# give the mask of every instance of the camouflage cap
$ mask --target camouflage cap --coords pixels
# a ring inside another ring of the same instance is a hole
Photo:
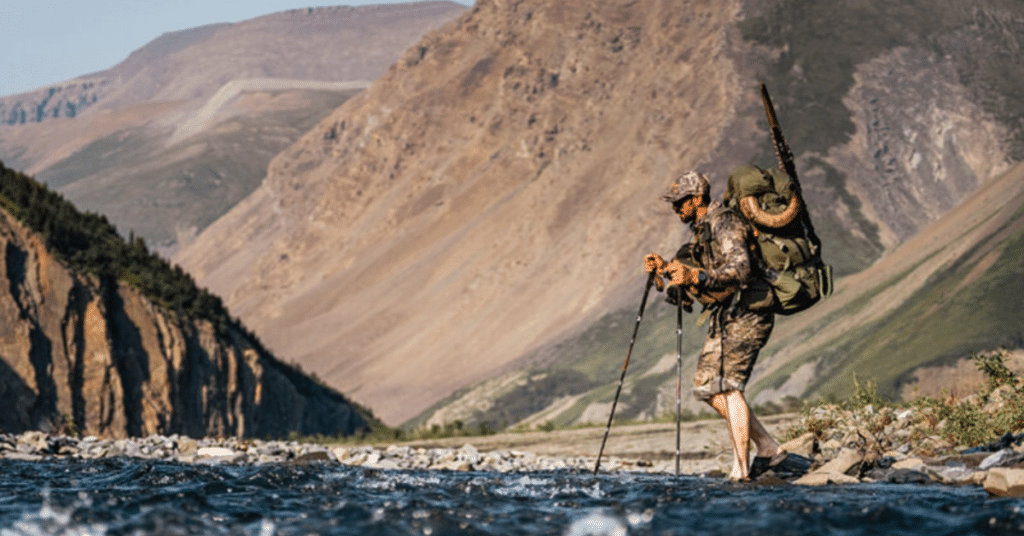
[[[662,197],[667,202],[673,203],[690,196],[698,196],[702,197],[708,195],[710,187],[707,177],[696,171],[689,171],[676,178]]]

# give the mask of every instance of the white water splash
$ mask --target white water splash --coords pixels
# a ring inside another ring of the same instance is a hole
[[[626,524],[619,518],[601,511],[594,511],[584,517],[578,519],[570,525],[564,534],[566,536],[626,536],[628,532]]]
[[[42,491],[43,502],[38,512],[23,514],[22,518],[14,522],[12,527],[0,529],[0,536],[100,536],[106,533],[108,527],[104,524],[72,523],[72,517],[75,509],[80,506],[88,506],[90,502],[88,497],[80,496],[78,503],[68,508],[57,508],[52,506],[50,500],[50,493],[47,488]]]

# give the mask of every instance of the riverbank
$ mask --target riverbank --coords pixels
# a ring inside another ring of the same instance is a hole
[[[546,432],[505,433],[483,436],[412,441],[395,444],[328,444],[294,441],[271,441],[230,438],[220,439],[167,436],[121,439],[79,438],[28,432],[18,435],[0,434],[0,459],[34,461],[57,457],[87,460],[122,457],[200,464],[334,463],[371,469],[514,472],[567,471],[592,472],[605,428],[596,427]],[[880,482],[983,486],[994,496],[1024,496],[1024,448],[1013,438],[966,453],[935,435],[916,439],[908,424],[913,415],[905,411],[867,407],[852,411],[826,406],[810,416],[780,415],[761,418],[772,433],[782,438],[803,427],[830,424],[828,430],[806,431],[784,444],[785,450],[814,460],[806,475],[778,474],[771,470],[758,478],[756,483],[816,485]],[[675,472],[675,423],[652,423],[614,426],[602,457],[601,472],[671,474]],[[680,436],[680,473],[686,475],[722,477],[732,460],[727,432],[719,420],[684,422]]]
[[[957,444],[958,439],[981,437],[982,415],[999,416],[997,408],[1006,408],[1016,391],[1005,386],[985,393],[983,406],[972,401],[895,406],[869,403],[879,399],[865,390],[855,403],[818,405],[801,413],[759,417],[772,435],[785,441],[783,450],[811,460],[798,473],[773,466],[755,481],[764,484],[822,485],[879,482],[983,486],[991,495],[1024,497],[1024,434],[1007,433],[1002,439],[981,445]],[[550,431],[510,432],[483,436],[428,439],[394,443],[305,442],[226,438],[195,439],[182,436],[157,436],[123,439],[77,438],[32,431],[18,435],[0,434],[0,459],[35,461],[55,456],[87,460],[116,457],[125,457],[198,464],[334,463],[371,469],[474,471],[507,473],[567,470],[583,472],[593,471],[605,430],[603,426]],[[671,422],[613,426],[603,453],[601,471],[609,473],[673,474],[676,470],[676,426]],[[722,477],[732,462],[731,441],[721,419],[683,422],[679,438],[679,473],[686,475]],[[980,429],[965,431],[966,424]]]

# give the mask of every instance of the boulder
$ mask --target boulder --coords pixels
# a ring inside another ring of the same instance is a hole
[[[830,484],[845,484],[860,483],[857,478],[842,473],[817,471],[808,474],[792,482],[797,485],[820,486]]]
[[[924,463],[922,459],[914,457],[915,458],[909,458],[895,462],[891,466],[892,469],[900,470],[901,469],[913,470],[917,470],[924,466]]]
[[[808,432],[800,436],[784,443],[780,447],[780,451],[796,454],[809,458],[813,457],[817,440],[813,432]]]
[[[1019,464],[1024,460],[1024,454],[1018,452],[1011,448],[1004,448],[988,456],[981,461],[978,467],[982,470],[986,470],[995,467],[1007,467]]]
[[[1024,469],[996,467],[989,470],[983,485],[986,492],[993,496],[1002,497],[1024,497]]]
[[[830,473],[847,474],[856,470],[864,459],[864,453],[856,449],[844,448],[840,450],[837,456],[815,471],[815,473]]]

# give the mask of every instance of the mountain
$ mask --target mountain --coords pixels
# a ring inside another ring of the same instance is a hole
[[[429,30],[441,26],[466,10],[457,3],[441,1],[357,7],[339,6],[286,11],[232,24],[211,25],[161,35],[110,69],[23,94],[0,98],[0,159],[58,189],[81,208],[107,214],[120,229],[132,230],[168,255],[251,192],[262,181],[269,160],[387,69],[399,54]]]
[[[1009,169],[1024,151],[1020,120],[1024,105],[1013,83],[1022,73],[1014,52],[1024,17],[1013,1],[981,0],[937,9],[932,3],[751,1],[570,2],[482,0],[455,22],[426,36],[365,91],[344,104],[271,162],[264,184],[175,256],[177,261],[218,294],[278,353],[295,359],[393,424],[431,413],[507,426],[560,404],[573,410],[568,422],[607,412],[608,388],[583,402],[590,389],[611,383],[625,344],[617,333],[632,322],[643,279],[641,260],[649,251],[672,252],[687,236],[658,196],[676,173],[696,167],[711,175],[717,197],[731,167],[748,160],[774,166],[756,82],[766,79],[800,169],[803,189],[830,262],[842,277],[860,273],[940,218],[982,185]],[[653,343],[642,358],[626,413],[651,416],[670,376],[673,359]],[[652,327],[670,340],[675,316],[662,307],[652,311]],[[780,370],[793,355],[776,349],[780,356],[764,363]],[[690,355],[702,336],[695,325],[687,335]],[[821,337],[843,335],[841,322]]]
[[[1024,311],[1017,305],[1024,280],[1024,164],[1019,164],[988,182],[953,209],[892,250],[867,269],[839,280],[835,294],[803,314],[777,318],[776,329],[760,356],[746,395],[756,405],[783,407],[794,400],[841,399],[853,392],[856,380],[877,382],[880,393],[894,399],[946,393],[964,395],[961,378],[974,367],[969,356],[1002,348],[1024,349]],[[533,352],[519,368],[464,389],[439,402],[413,422],[430,425],[460,420],[467,424],[571,425],[583,422],[604,422],[608,417],[617,377],[636,315],[635,307],[611,312],[579,335]],[[647,307],[616,413],[618,419],[645,419],[675,412],[676,355],[675,350],[676,310],[657,297]],[[683,317],[683,385],[692,377],[706,327],[697,325],[694,316]],[[693,414],[710,411],[702,404],[684,396],[684,409]]]
[[[0,391],[6,404],[0,420],[2,432],[17,433],[32,429],[114,437],[172,434],[195,436],[287,437],[290,433],[349,435],[381,425],[368,412],[269,353],[242,325],[228,317],[219,300],[196,288],[189,277],[149,253],[139,239],[126,244],[103,217],[79,213],[72,205],[29,178],[0,165],[0,251],[4,257],[0,269],[0,314],[5,328],[0,333]]]

